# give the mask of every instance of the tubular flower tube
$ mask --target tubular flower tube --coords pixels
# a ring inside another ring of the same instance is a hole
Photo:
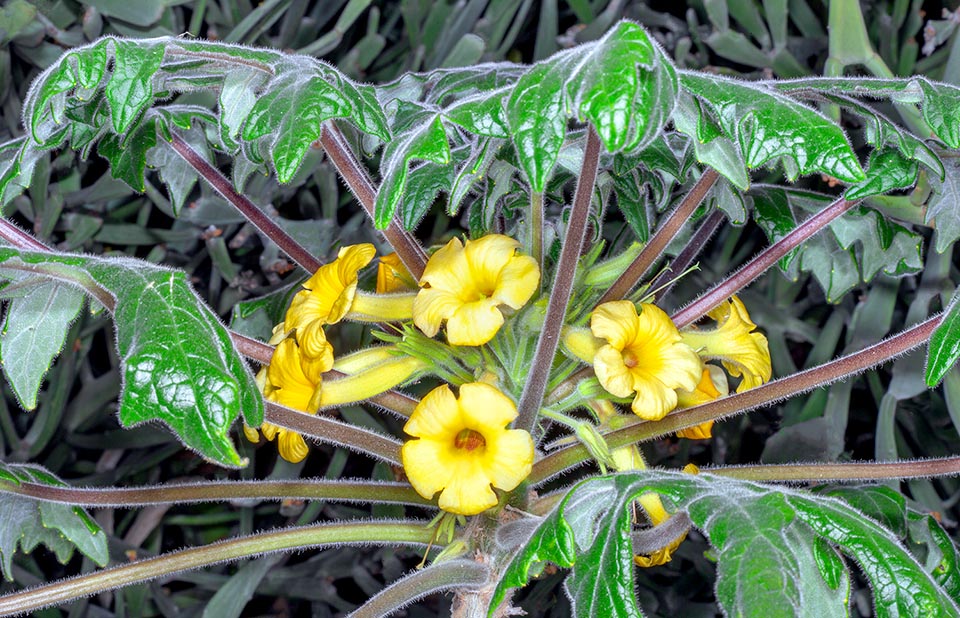
[[[377,364],[342,378],[326,382],[320,394],[319,407],[324,408],[362,401],[391,389],[409,380],[417,373],[429,367],[427,363],[420,359],[405,355],[396,355]]]
[[[416,439],[406,442],[401,450],[402,462],[408,479],[419,494],[429,500],[439,491],[439,508],[449,512],[462,515],[474,515],[495,506],[499,501],[492,487],[508,491],[518,486],[531,472],[535,446],[530,434],[523,430],[505,428],[518,415],[514,402],[496,388],[484,383],[469,383],[461,386],[458,399],[447,385],[442,385],[426,395],[415,409],[403,430]]]
[[[261,370],[258,380],[262,385],[264,394],[267,399],[288,407],[314,414],[319,406],[322,380],[322,373],[333,367],[333,350],[328,345],[327,353],[317,358],[311,358],[304,355],[294,339],[286,338],[279,343],[275,349],[271,362],[265,373]],[[299,433],[264,422],[260,429],[268,442],[277,439],[279,453],[285,460],[295,463],[304,459],[308,452],[308,447]],[[249,440],[256,442],[259,438],[255,429],[244,427],[244,433]]]
[[[591,318],[591,329],[595,337],[605,340],[606,344],[600,347],[593,359],[594,370],[602,387],[614,396],[627,397],[633,395],[632,410],[637,416],[650,421],[660,420],[678,405],[677,389],[693,391],[701,380],[702,362],[693,349],[682,341],[679,333],[667,314],[652,304],[641,304],[639,315],[635,305],[629,301],[614,301],[597,306]]]
[[[415,325],[428,336],[434,337],[445,320],[447,341],[453,345],[480,346],[494,337],[505,320],[500,307],[506,306],[516,310],[524,306],[538,288],[540,274],[539,267],[534,258],[516,253],[521,243],[506,236],[491,233],[475,241],[467,240],[464,246],[456,237],[430,257],[420,281],[421,288],[412,307]]]
[[[712,330],[689,329],[680,333],[684,342],[695,350],[706,360],[719,360],[731,375],[742,379],[736,390],[739,393],[763,384],[771,378],[771,359],[766,336],[753,330],[757,327],[751,320],[742,302],[736,296],[707,314],[718,323],[717,328]]]
[[[729,389],[726,376],[720,367],[708,364],[704,367],[700,382],[693,391],[678,390],[678,407],[685,408],[703,404],[728,394]],[[712,428],[714,421],[710,420],[699,425],[681,430],[676,433],[677,437],[692,439],[708,439],[712,437]]]

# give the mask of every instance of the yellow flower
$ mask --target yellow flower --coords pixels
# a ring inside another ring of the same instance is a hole
[[[633,413],[646,420],[660,420],[678,405],[677,389],[694,390],[701,379],[702,363],[695,351],[683,342],[674,324],[662,310],[651,304],[642,304],[639,314],[631,301],[614,301],[600,305],[594,310],[591,320],[591,330],[595,336],[606,341],[593,358],[594,370],[600,383],[605,390],[618,397],[634,396],[632,407]]]
[[[306,327],[311,322],[319,320],[321,325],[338,323],[350,309],[357,292],[358,272],[372,260],[376,252],[373,244],[361,244],[344,247],[340,250],[336,260],[319,268],[310,279],[303,284],[304,289],[295,295],[285,317],[284,328],[286,332]]]
[[[323,354],[314,358],[305,356],[293,338],[285,338],[276,347],[269,366],[258,374],[258,380],[267,399],[287,407],[314,414],[319,406],[322,380],[322,373],[333,367],[333,350],[328,346]],[[264,422],[260,429],[268,442],[277,439],[279,453],[285,460],[295,463],[304,459],[308,452],[308,447],[299,433]],[[244,433],[248,439],[255,442],[259,439],[255,429],[244,427]]]
[[[715,330],[705,330],[691,329],[681,333],[684,342],[697,351],[706,360],[719,360],[731,375],[742,379],[736,390],[738,393],[758,386],[769,380],[772,372],[770,354],[766,337],[758,332],[753,332],[756,326],[751,320],[742,302],[735,296],[726,303],[711,311],[708,315],[719,323]]]
[[[396,253],[390,253],[379,257],[377,273],[376,290],[377,294],[384,294],[396,292],[403,292],[417,289],[416,282]]]
[[[413,307],[414,323],[426,334],[431,337],[437,334],[442,322],[446,321],[447,342],[454,345],[481,345],[493,338],[505,320],[500,307],[505,305],[515,310],[521,308],[536,291],[539,281],[539,267],[532,257],[517,254],[519,242],[503,235],[491,234],[474,241],[467,240],[465,246],[456,237],[430,257],[420,281],[421,289],[417,295]]]
[[[721,368],[714,365],[705,365],[700,381],[694,391],[678,390],[678,407],[683,408],[691,407],[703,404],[728,394],[728,386],[726,376]],[[712,427],[715,421],[711,420],[679,431],[675,434],[681,438],[693,439],[708,439],[712,437]]]
[[[499,500],[490,485],[505,491],[513,490],[531,472],[534,453],[533,441],[528,431],[505,428],[517,415],[516,404],[499,390],[485,383],[468,383],[460,387],[459,398],[455,397],[449,386],[443,385],[429,392],[416,408],[404,428],[405,432],[416,438],[405,443],[401,451],[402,462],[409,481],[422,497],[431,498],[440,490],[439,508],[459,515],[474,515],[495,506]]]

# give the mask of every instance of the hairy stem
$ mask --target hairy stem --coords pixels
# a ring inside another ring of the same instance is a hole
[[[393,438],[325,416],[315,416],[284,407],[271,401],[266,401],[265,421],[309,436],[319,441],[350,449],[359,453],[371,456],[397,466],[401,465],[400,454],[401,443]]]
[[[763,251],[738,271],[673,315],[672,319],[678,328],[691,324],[738,291],[749,284],[788,253],[818,232],[857,203],[840,198],[818,213],[804,221],[788,234]]]
[[[716,182],[719,176],[712,168],[707,168],[681,202],[660,226],[634,261],[611,286],[598,302],[600,304],[626,297],[639,282],[649,269],[660,257],[667,246],[680,230],[703,200],[710,189]]]
[[[319,143],[351,191],[373,221],[376,191],[364,168],[359,163],[347,144],[343,135],[332,121],[324,123]],[[422,276],[426,261],[425,251],[411,234],[401,228],[395,221],[391,221],[387,229],[382,231],[384,237],[416,280]]]
[[[278,245],[281,250],[309,273],[313,273],[323,264],[288,234],[275,222],[247,198],[236,191],[230,181],[217,169],[208,162],[175,133],[170,140],[171,147],[214,189],[260,231]]]
[[[744,480],[765,481],[815,482],[927,478],[939,476],[960,476],[960,457],[949,457],[940,459],[906,460],[887,462],[858,462],[736,466],[700,470],[711,474]]]
[[[543,268],[544,262],[544,198],[543,193],[537,192],[532,192],[530,199],[529,226],[530,253],[534,260]],[[541,288],[543,283],[541,279]]]
[[[573,205],[561,251],[545,317],[544,325],[539,338],[528,378],[518,405],[518,417],[515,427],[532,431],[538,415],[559,341],[559,334],[564,323],[578,263],[586,232],[593,191],[599,162],[601,143],[596,132],[591,125],[587,130],[586,144],[583,161],[573,201]]]
[[[925,343],[942,320],[942,315],[937,315],[905,331],[862,350],[747,391],[674,413],[657,422],[646,422],[638,419],[622,428],[603,435],[611,449],[642,441],[650,440],[712,420],[721,420],[834,382],[884,362]],[[556,451],[534,463],[533,470],[528,480],[531,484],[540,483],[569,468],[577,466],[589,460],[589,452],[581,445],[574,445]]]
[[[356,522],[340,524],[324,524],[293,528],[241,537],[205,546],[178,551],[76,577],[69,578],[0,597],[0,616],[32,612],[41,608],[56,605],[102,592],[209,565],[264,554],[348,543],[399,545],[426,545],[434,533],[421,522],[408,521],[395,523],[375,522]]]
[[[668,268],[657,277],[650,286],[650,292],[654,294],[657,300],[666,297],[676,282],[676,278],[689,268],[723,221],[724,215],[721,211],[715,210],[708,216],[694,233],[684,248],[671,262]]]
[[[474,589],[488,582],[491,570],[483,564],[470,560],[453,560],[435,564],[425,569],[413,572],[394,583],[372,597],[363,605],[348,616],[348,618],[379,618],[388,616],[414,601],[429,594],[446,590],[455,590]]]
[[[428,505],[432,502],[423,498],[407,483],[395,483],[354,480],[300,480],[271,481],[222,481],[170,484],[158,486],[130,487],[67,487],[25,482],[17,484],[0,479],[0,491],[31,497],[38,500],[83,506],[115,507],[119,508],[163,504],[179,504],[253,499],[264,500],[294,498],[308,500],[326,500],[356,502],[375,502]]]

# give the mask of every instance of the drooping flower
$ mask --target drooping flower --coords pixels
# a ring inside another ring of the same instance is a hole
[[[416,282],[396,253],[390,253],[379,257],[377,273],[376,290],[377,294],[384,294],[414,290],[418,287]]]
[[[492,339],[504,322],[503,305],[518,310],[532,297],[539,283],[539,267],[532,257],[517,254],[520,243],[506,236],[491,233],[475,241],[467,240],[464,245],[456,237],[430,257],[420,281],[421,288],[413,305],[414,322],[418,328],[430,337],[435,336],[445,320],[447,341],[454,345],[481,345]]]
[[[743,303],[736,296],[707,314],[719,324],[714,330],[690,329],[681,332],[683,341],[698,352],[706,360],[719,360],[733,377],[743,377],[736,390],[738,393],[758,386],[769,380],[772,372],[770,354],[766,337],[762,333],[754,332],[756,326],[751,320]]]
[[[715,365],[708,364],[704,366],[700,382],[694,391],[678,390],[678,408],[684,408],[697,406],[727,395],[728,390],[727,378],[722,369]],[[712,437],[713,419],[700,424],[677,431],[676,436],[691,439],[708,439]]]
[[[431,499],[439,490],[439,505],[442,510],[461,515],[474,515],[495,506],[499,500],[492,487],[507,491],[512,490],[529,475],[532,468],[534,445],[530,434],[523,430],[505,428],[518,415],[514,402],[497,389],[485,383],[469,383],[460,386],[459,399],[446,384],[436,388],[426,395],[415,409],[404,428],[406,433],[416,438],[405,443],[401,451],[402,462],[409,481],[421,496]]]
[[[322,381],[322,374],[333,367],[333,351],[329,344],[319,356],[311,358],[304,354],[294,338],[285,338],[276,347],[269,366],[257,376],[265,396],[269,400],[294,409],[314,414],[319,407]],[[295,431],[265,423],[259,428],[268,442],[277,439],[279,453],[285,460],[295,463],[304,459],[308,452],[308,448],[302,436]],[[256,442],[260,439],[255,429],[244,427],[244,433],[249,440]]]
[[[696,352],[682,341],[679,333],[667,314],[653,304],[641,304],[640,313],[631,301],[614,301],[600,305],[594,310],[591,320],[591,329],[595,337],[605,340],[606,344],[600,347],[593,359],[594,370],[603,389],[618,397],[635,396],[631,406],[634,413],[645,420],[660,420],[678,405],[677,389],[694,390],[701,379],[702,363]]]
[[[303,285],[303,289],[295,295],[285,317],[284,328],[286,332],[302,328],[314,321],[319,320],[321,325],[338,323],[350,309],[356,295],[359,271],[372,261],[376,251],[373,245],[367,243],[340,248],[337,259],[330,263],[322,266]]]

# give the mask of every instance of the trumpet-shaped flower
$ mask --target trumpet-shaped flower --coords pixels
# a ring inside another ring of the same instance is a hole
[[[426,395],[415,409],[404,428],[405,432],[417,439],[406,442],[401,451],[402,462],[409,481],[421,496],[431,499],[439,490],[439,505],[442,510],[461,515],[473,515],[495,506],[499,501],[492,487],[507,491],[514,489],[531,472],[534,453],[533,441],[528,431],[505,428],[518,415],[514,402],[497,389],[485,383],[469,383],[461,386],[458,399],[447,385],[442,385]]]
[[[416,282],[396,253],[390,253],[379,257],[377,273],[376,290],[377,294],[385,294],[397,292],[404,292],[417,289]]]
[[[691,407],[703,404],[728,394],[727,378],[720,367],[708,364],[704,367],[700,382],[694,391],[678,390],[678,407],[683,408]],[[712,437],[713,419],[700,424],[677,431],[676,436],[691,439],[708,439]]]
[[[528,301],[537,289],[540,275],[538,265],[532,257],[518,254],[519,242],[503,235],[491,234],[474,241],[467,240],[464,246],[456,237],[430,257],[420,281],[421,288],[413,305],[414,321],[418,328],[430,337],[434,337],[445,320],[447,341],[454,345],[481,345],[492,339],[504,322],[501,306],[519,309]]]
[[[770,354],[766,337],[762,334],[753,330],[757,327],[751,320],[742,302],[736,296],[707,314],[718,323],[717,328],[712,330],[690,329],[681,333],[684,342],[697,351],[706,360],[719,360],[731,375],[742,379],[736,390],[741,392],[760,385],[769,380],[772,372]]]
[[[320,404],[322,373],[333,367],[333,352],[329,345],[319,357],[311,358],[304,354],[293,338],[286,338],[278,344],[265,374],[261,373],[258,378],[267,399],[285,406],[310,413],[315,413]],[[295,463],[305,458],[308,452],[308,448],[302,436],[295,431],[264,423],[260,428],[265,438],[269,441],[277,439],[279,454],[286,460]],[[244,431],[247,438],[254,442],[258,441],[257,431],[245,426]]]
[[[634,413],[645,420],[660,420],[678,405],[677,389],[694,390],[701,379],[702,363],[694,350],[683,342],[674,324],[662,310],[651,304],[642,304],[639,314],[631,301],[613,301],[601,305],[594,310],[591,320],[591,330],[596,337],[606,341],[599,349],[593,359],[594,370],[600,383],[605,390],[618,397],[635,396],[631,406]]]
[[[310,279],[303,284],[304,289],[295,295],[285,317],[284,328],[285,332],[302,329],[312,322],[319,321],[320,325],[338,323],[350,309],[357,292],[358,272],[373,260],[376,250],[372,244],[361,244],[344,247],[340,250],[336,260],[319,268]]]

